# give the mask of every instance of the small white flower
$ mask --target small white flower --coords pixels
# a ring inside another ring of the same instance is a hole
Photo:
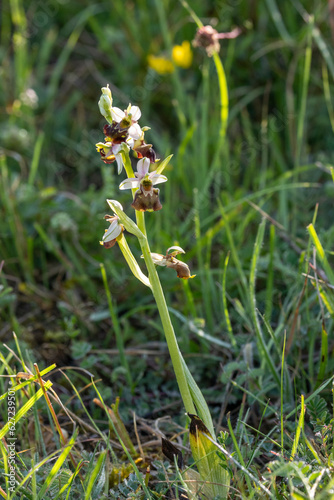
[[[135,172],[135,178],[129,178],[125,180],[120,184],[119,189],[122,190],[128,189],[139,188],[143,185],[143,193],[146,195],[153,192],[153,186],[167,181],[168,180],[166,176],[158,174],[154,171],[149,173],[150,160],[147,158],[143,158],[138,161],[137,166],[137,172]]]
[[[117,107],[111,107],[111,114],[113,119],[116,123],[120,123],[124,119],[128,118],[132,121],[128,131],[130,139],[138,140],[142,136],[142,132],[141,128],[138,123],[137,123],[141,116],[141,109],[137,106],[133,106],[132,107],[130,103],[127,110],[123,111]]]
[[[105,218],[110,224],[109,228],[105,232],[100,243],[102,245],[106,248],[112,248],[115,244],[118,237],[124,230],[124,225],[120,224],[120,220],[118,216],[114,214],[114,216],[105,215]],[[115,200],[111,200],[113,204],[119,209],[123,210],[122,204]],[[110,200],[108,200],[108,204],[109,202]]]
[[[21,93],[19,97],[22,103],[34,109],[37,108],[38,104],[38,97],[36,93],[32,88],[28,88],[28,89]]]

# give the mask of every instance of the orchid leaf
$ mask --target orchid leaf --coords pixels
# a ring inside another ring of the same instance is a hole
[[[170,155],[167,157],[162,161],[160,163],[155,172],[158,174],[161,174],[170,161],[173,156],[174,155]]]
[[[125,237],[123,233],[117,240],[118,243],[124,257],[130,269],[136,278],[140,280],[145,286],[151,287],[150,281],[149,281],[148,277],[144,275],[139,266],[128,245]]]

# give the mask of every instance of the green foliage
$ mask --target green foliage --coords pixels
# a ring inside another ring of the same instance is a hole
[[[118,199],[130,216],[128,196],[119,190],[115,167],[101,163],[93,145],[104,138],[97,103],[101,86],[109,82],[121,108],[130,103],[141,106],[143,123],[151,127],[146,135],[160,156],[174,154],[163,171],[169,180],[162,192],[163,210],[146,218],[152,251],[163,253],[172,245],[182,245],[195,279],[185,284],[163,268],[159,270],[182,353],[198,385],[203,389],[215,423],[227,428],[227,412],[234,433],[220,443],[238,463],[226,458],[226,466],[233,474],[232,486],[243,498],[270,498],[241,466],[269,490],[273,498],[304,498],[320,500],[333,496],[333,410],[329,379],[334,371],[332,336],[334,315],[333,282],[333,108],[332,104],[334,64],[327,2],[256,2],[256,9],[250,2],[192,1],[191,6],[204,24],[213,21],[219,33],[240,26],[243,32],[237,39],[220,41],[229,92],[229,117],[226,142],[218,142],[223,133],[216,66],[203,50],[193,49],[194,59],[190,69],[177,68],[173,75],[160,75],[147,65],[148,54],[168,56],[172,46],[194,38],[196,27],[181,1],[63,2],[51,0],[45,3],[5,0],[1,18],[0,69],[0,340],[0,393],[8,392],[7,376],[28,370],[35,375],[33,365],[68,367],[50,377],[54,390],[80,429],[72,450],[78,468],[67,458],[62,465],[57,461],[64,453],[40,385],[33,379],[21,380],[22,388],[17,390],[17,431],[19,438],[17,493],[26,498],[79,498],[144,498],[145,469],[133,472],[119,485],[109,486],[108,473],[118,461],[128,467],[130,459],[108,441],[108,422],[105,413],[92,403],[91,374],[102,381],[97,386],[108,407],[120,394],[122,419],[132,433],[132,411],[149,421],[170,413],[177,422],[170,434],[176,435],[187,422],[177,401],[176,385],[165,349],[159,319],[151,301],[150,291],[132,276],[119,249],[105,250],[98,244],[105,228],[106,199]],[[147,487],[152,498],[181,495],[182,484],[173,466],[157,468]],[[1,444],[1,486],[6,492],[6,448]],[[141,265],[141,250],[130,233],[125,234],[134,257]],[[299,396],[305,393],[305,422],[298,432]],[[59,415],[61,425],[72,435],[70,416]],[[158,444],[144,451],[153,461],[160,452]],[[1,405],[2,435],[6,434],[7,413]],[[149,430],[140,428],[140,439],[148,438]],[[56,462],[60,468],[52,477],[51,470]],[[107,288],[101,275],[101,263],[105,271]],[[297,454],[290,461],[294,442]],[[286,334],[284,361],[281,357]]]

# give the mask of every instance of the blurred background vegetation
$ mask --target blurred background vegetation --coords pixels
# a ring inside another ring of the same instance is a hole
[[[102,379],[100,390],[108,402],[121,395],[125,420],[130,407],[142,416],[163,416],[162,406],[173,403],[166,412],[179,415],[181,406],[160,323],[150,293],[132,276],[117,247],[107,251],[98,244],[105,228],[106,198],[118,199],[131,216],[130,195],[117,189],[120,182],[115,165],[104,165],[94,147],[103,137],[103,121],[97,106],[101,87],[109,83],[116,106],[125,109],[129,102],[142,109],[141,125],[151,126],[145,138],[153,143],[159,158],[174,155],[165,173],[170,181],[161,187],[162,210],[146,216],[152,251],[164,253],[170,245],[180,245],[196,278],[185,284],[165,268],[159,271],[182,352],[206,396],[216,422],[223,425],[227,410],[236,417],[246,400],[255,427],[261,414],[246,388],[276,402],[280,391],[259,354],[252,296],[249,292],[253,249],[261,218],[266,218],[266,231],[257,263],[256,301],[264,336],[278,368],[286,331],[289,378],[286,403],[292,409],[300,392],[309,393],[334,369],[330,355],[319,381],[321,322],[325,318],[327,331],[332,332],[331,309],[322,314],[313,278],[305,280],[303,273],[314,275],[306,260],[314,261],[306,226],[313,221],[330,260],[334,241],[332,176],[334,111],[332,104],[334,64],[329,2],[257,0],[191,1],[191,6],[204,24],[210,24],[223,33],[240,26],[241,34],[235,39],[221,41],[220,56],[225,68],[229,91],[229,119],[226,142],[219,144],[220,110],[219,89],[215,66],[204,50],[192,47],[193,59],[186,69],[175,65],[172,72],[163,74],[149,65],[149,55],[171,60],[172,47],[193,40],[197,28],[187,9],[177,0],[41,1],[4,0],[1,13],[0,138],[1,179],[0,183],[1,341],[13,346],[11,331],[15,331],[28,358],[42,366],[53,363],[83,368]],[[117,354],[114,328],[121,330],[129,360],[133,384],[129,385]],[[112,300],[112,322],[99,264],[104,264]],[[87,373],[72,371],[71,380],[79,389],[91,380]],[[69,397],[72,389],[61,375],[56,376],[60,396]],[[92,415],[101,416],[88,393],[84,400]],[[140,251],[130,234],[127,240],[140,262]]]

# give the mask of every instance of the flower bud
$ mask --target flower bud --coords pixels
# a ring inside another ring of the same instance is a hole
[[[101,245],[108,249],[112,248],[115,244],[117,240],[117,238],[121,235],[124,230],[124,226],[123,225],[119,223],[119,218],[120,217],[116,216],[105,215],[105,217],[104,217],[110,224],[109,228],[106,230],[100,242]]]
[[[112,116],[111,112],[112,104],[112,95],[108,85],[107,87],[102,87],[102,94],[98,103],[99,108],[100,112],[106,119],[110,124],[112,121]]]
[[[230,32],[218,33],[211,25],[207,25],[199,28],[196,33],[195,38],[192,43],[194,47],[201,47],[205,48],[208,56],[210,57],[219,52],[220,48],[219,39],[232,39],[237,37],[241,33],[241,29],[237,27]]]
[[[102,95],[108,96],[106,97],[109,97],[111,104],[109,105],[112,105],[112,101],[113,101],[111,92],[109,88],[109,84],[107,84],[107,87],[102,87],[102,89],[101,87]]]

